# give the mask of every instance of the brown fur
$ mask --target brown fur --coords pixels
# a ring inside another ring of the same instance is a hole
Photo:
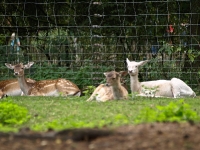
[[[0,81],[0,89],[3,94],[9,96],[19,96],[23,94],[22,89],[21,91],[20,87],[18,83],[18,80],[16,79],[7,79],[9,80],[4,80]],[[25,80],[30,83],[34,83],[35,81],[35,80],[28,78]]]
[[[124,86],[122,86],[121,81],[121,76],[124,76],[128,73],[126,72],[120,72],[120,73],[114,71],[108,72],[104,73],[105,77],[106,75],[106,84],[101,84],[97,87],[93,93],[87,101],[97,100],[98,101],[104,102],[110,100],[123,99],[127,99],[128,97],[128,92]]]
[[[9,68],[14,70],[14,74],[17,76],[19,84],[21,89],[24,93],[25,95],[36,96],[60,96],[58,95],[67,96],[72,96],[77,95],[75,96],[80,96],[81,91],[80,90],[75,84],[68,80],[64,79],[46,80],[38,81],[34,83],[30,83],[25,80],[24,77],[24,69],[26,69],[30,68],[33,64],[33,62],[29,62],[28,64],[24,65],[21,63],[16,65],[6,64],[5,65]]]

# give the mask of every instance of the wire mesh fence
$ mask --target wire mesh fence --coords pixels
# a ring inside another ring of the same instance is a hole
[[[196,0],[157,0],[153,1],[141,0],[127,1],[129,0],[119,1],[98,0],[84,1],[74,0],[76,1],[62,0],[58,1],[52,0],[30,1],[32,0],[21,1],[17,0],[9,1],[3,0],[0,9],[1,13],[0,42],[0,52],[1,80],[11,78],[13,78],[12,72],[5,68],[4,63],[10,63],[14,64],[19,62],[26,63],[34,60],[35,64],[26,74],[28,76],[37,80],[59,78],[66,78],[73,81],[81,88],[90,85],[97,85],[104,81],[103,72],[114,70],[118,71],[123,70],[127,70],[125,59],[128,58],[137,61],[149,59],[151,61],[143,67],[140,72],[140,80],[145,81],[159,79],[169,79],[173,77],[177,77],[189,84],[198,93],[199,83],[200,33],[200,1]]]

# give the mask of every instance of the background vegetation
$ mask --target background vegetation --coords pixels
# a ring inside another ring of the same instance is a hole
[[[61,0],[57,1],[53,0],[28,0],[24,1],[16,0],[8,1],[1,1],[0,10],[0,17],[1,21],[0,34],[0,79],[12,78],[12,72],[3,66],[5,62],[15,63],[19,61],[25,63],[29,61],[35,61],[35,66],[26,72],[30,77],[38,80],[45,79],[63,77],[67,78],[73,81],[81,88],[91,85],[98,85],[103,79],[103,72],[110,70],[126,70],[125,60],[127,57],[131,60],[138,60],[151,59],[151,62],[144,67],[140,74],[140,80],[165,79],[169,79],[172,77],[179,77],[191,86],[197,93],[199,86],[199,69],[200,47],[199,43],[200,39],[200,13],[200,0],[194,0],[190,1],[186,0],[161,0],[154,1],[138,0],[131,1],[125,0],[123,2],[103,0],[99,1],[85,1],[75,0],[77,1]],[[17,49],[17,44],[15,38],[15,45],[11,46],[10,35],[15,32],[21,43],[19,52]]]

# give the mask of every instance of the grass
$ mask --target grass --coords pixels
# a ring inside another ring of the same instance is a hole
[[[123,125],[128,124],[134,124],[134,120],[139,113],[142,108],[147,107],[154,107],[157,105],[168,105],[170,101],[176,101],[181,99],[157,98],[145,98],[137,97],[137,98],[124,101],[123,100],[119,101],[112,101],[101,103],[93,101],[91,102],[86,102],[87,97],[70,97],[66,98],[62,97],[30,97],[26,96],[20,97],[12,97],[14,103],[27,108],[31,117],[29,121],[21,126],[17,127],[18,129],[22,127],[28,127],[32,129],[32,130],[45,131],[51,128],[56,130],[60,130],[68,128],[79,128],[86,127],[91,128],[98,127],[96,128],[109,127],[114,127]],[[200,102],[199,98],[184,98],[184,101],[190,105],[191,105],[192,109],[196,111],[200,116]]]

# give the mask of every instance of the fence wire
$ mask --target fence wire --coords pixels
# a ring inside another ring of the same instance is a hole
[[[13,78],[12,72],[5,67],[3,63],[10,63],[14,64],[19,62],[26,63],[32,61],[36,63],[31,69],[26,72],[27,76],[38,80],[45,79],[66,78],[75,82],[79,87],[84,88],[90,85],[97,85],[104,81],[103,72],[114,70],[118,71],[127,70],[125,61],[127,59],[138,61],[149,59],[151,61],[142,68],[141,68],[139,77],[141,81],[160,79],[169,79],[173,77],[177,77],[182,79],[198,92],[199,85],[200,31],[200,1],[196,0],[161,0],[148,1],[146,0],[122,1],[114,0],[116,1],[100,0],[96,1],[62,0],[58,1],[52,0],[46,0],[34,1],[28,0],[24,1],[14,0],[11,2],[4,0],[0,8],[1,27],[0,28],[0,52],[1,80],[11,78]]]

